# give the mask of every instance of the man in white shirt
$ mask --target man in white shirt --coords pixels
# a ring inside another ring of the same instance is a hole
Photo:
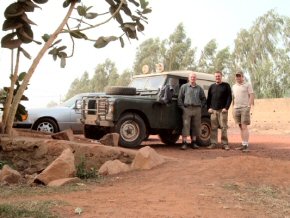
[[[245,152],[250,151],[248,150],[249,144],[249,134],[248,125],[250,125],[250,112],[254,105],[254,94],[253,89],[251,84],[244,81],[244,74],[242,71],[238,71],[235,75],[235,78],[236,82],[233,86],[232,88],[233,98],[233,114],[235,122],[239,125],[241,136],[242,142],[242,146],[237,149],[244,151],[242,152]]]

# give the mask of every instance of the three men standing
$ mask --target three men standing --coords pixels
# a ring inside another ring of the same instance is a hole
[[[232,100],[232,94],[230,85],[227,83],[222,81],[222,72],[216,70],[215,74],[215,82],[209,88],[208,92],[207,105],[208,111],[210,115],[211,125],[211,136],[210,140],[211,144],[207,147],[210,149],[216,148],[218,141],[218,128],[222,129],[221,130],[221,142],[224,150],[229,150],[227,131],[228,127],[228,111],[230,107]]]
[[[249,132],[247,126],[250,125],[250,112],[251,108],[254,104],[254,93],[251,84],[244,81],[244,76],[243,72],[239,71],[235,74],[236,83],[233,85],[232,90],[228,83],[222,81],[222,72],[216,70],[215,75],[215,83],[211,84],[208,91],[208,97],[206,98],[204,91],[200,86],[196,84],[196,75],[193,71],[189,75],[189,82],[181,86],[178,98],[178,105],[182,110],[183,127],[182,132],[182,144],[181,149],[184,150],[188,147],[187,137],[190,136],[192,140],[190,144],[192,148],[199,148],[196,143],[197,136],[200,134],[201,118],[201,110],[206,104],[210,115],[211,123],[211,135],[210,140],[211,144],[207,148],[212,149],[217,147],[218,141],[218,129],[221,128],[221,142],[224,150],[230,150],[227,133],[228,125],[228,111],[233,101],[233,114],[235,122],[239,125],[241,134],[242,144],[239,150],[248,151]]]

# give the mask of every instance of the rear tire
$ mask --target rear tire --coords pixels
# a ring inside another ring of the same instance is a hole
[[[172,132],[176,130],[163,130],[159,133],[159,137],[161,141],[162,142],[167,145],[174,145],[178,140],[180,136],[180,132]]]
[[[201,124],[200,132],[200,136],[197,137],[197,143],[201,146],[208,146],[210,143],[211,127],[211,123],[210,119],[206,117],[202,117]]]

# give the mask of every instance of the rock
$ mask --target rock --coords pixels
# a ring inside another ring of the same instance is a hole
[[[138,150],[138,151],[131,165],[132,168],[135,169],[150,169],[161,164],[165,162],[164,158],[158,154],[155,150],[148,146],[147,146]]]
[[[118,147],[119,141],[119,137],[120,137],[118,133],[109,133],[107,134],[100,139],[99,142],[103,144],[103,145],[107,145],[111,146]]]
[[[122,172],[126,172],[130,170],[130,166],[118,160],[115,160],[111,161],[111,160],[106,162],[100,167],[99,172],[102,175],[112,175],[117,174]]]
[[[66,129],[66,130],[56,133],[50,136],[54,139],[63,140],[71,141],[74,141],[74,137],[72,129]]]
[[[18,183],[21,177],[20,173],[17,171],[11,168],[7,165],[4,165],[2,169],[1,171],[0,169],[0,180],[1,184],[2,182],[10,184],[14,184]]]
[[[53,187],[57,187],[66,185],[68,184],[77,183],[81,181],[81,179],[77,177],[72,177],[74,178],[66,178],[62,179],[54,180],[50,182],[49,182],[47,186]]]
[[[74,162],[75,160],[74,156],[71,150],[72,149],[67,148],[69,149],[64,150],[60,156],[54,161],[42,172],[37,176],[34,182],[37,183],[42,183],[46,185],[52,181],[55,180],[59,179],[72,177],[74,176],[76,171]]]

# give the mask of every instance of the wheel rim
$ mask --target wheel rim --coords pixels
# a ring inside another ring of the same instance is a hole
[[[126,121],[121,125],[120,131],[120,135],[125,141],[132,142],[136,140],[139,137],[140,133],[140,128],[138,124],[134,121],[130,120]]]
[[[40,123],[37,127],[37,131],[52,133],[54,133],[54,128],[51,123],[47,122],[44,122]]]
[[[210,127],[211,129],[210,125],[209,125],[206,123],[202,123],[201,126],[201,130],[200,137],[202,140],[206,140],[209,139],[210,135]]]

